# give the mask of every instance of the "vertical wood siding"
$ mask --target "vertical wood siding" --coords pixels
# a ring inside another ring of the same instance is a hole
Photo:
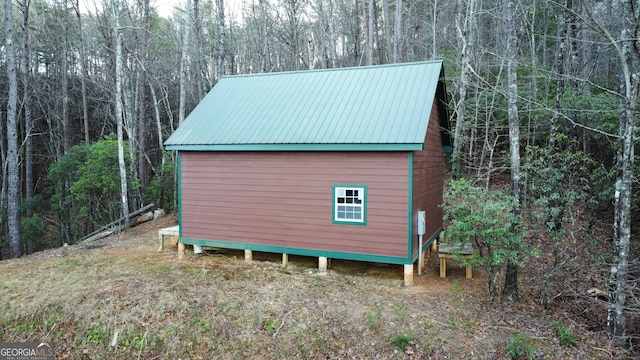
[[[413,233],[417,234],[417,211],[425,210],[426,214],[426,231],[423,237],[423,242],[427,241],[436,234],[443,224],[442,220],[443,212],[439,205],[443,203],[444,159],[442,144],[442,138],[437,106],[435,100],[431,112],[429,125],[425,141],[424,150],[414,152],[413,181],[413,224],[414,229]],[[413,244],[413,254],[416,254],[419,245],[416,234]]]
[[[389,256],[407,257],[408,213],[408,153],[352,152],[181,152],[181,229],[183,238],[224,241],[240,243]],[[367,184],[367,226],[332,224],[332,184]]]

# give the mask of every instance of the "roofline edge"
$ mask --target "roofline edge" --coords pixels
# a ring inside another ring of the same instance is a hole
[[[404,143],[402,144],[230,144],[208,145],[166,145],[166,150],[191,151],[418,151],[424,148],[423,143]]]

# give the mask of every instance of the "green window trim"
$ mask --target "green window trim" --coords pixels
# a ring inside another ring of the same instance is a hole
[[[367,185],[361,184],[333,184],[332,189],[332,224],[354,225],[365,226],[367,221]]]

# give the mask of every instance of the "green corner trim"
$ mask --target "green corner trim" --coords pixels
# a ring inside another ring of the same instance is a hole
[[[407,192],[408,200],[407,204],[408,212],[408,239],[407,237],[408,250],[407,248],[408,253],[407,257],[410,258],[412,257],[413,240],[413,171],[414,159],[413,152],[410,152],[408,156],[408,194]]]
[[[181,154],[179,151],[177,154],[176,164],[177,184],[176,183],[177,189],[178,212],[178,224],[181,225],[182,213],[182,190],[181,185],[182,179],[181,181],[182,176],[181,167]],[[182,226],[179,226],[179,238],[182,239]]]

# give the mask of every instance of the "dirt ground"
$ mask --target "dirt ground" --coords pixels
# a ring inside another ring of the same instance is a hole
[[[164,251],[158,251],[158,229],[177,224],[173,215],[136,226],[126,232],[95,241],[42,252],[19,259],[0,261],[0,298],[3,310],[0,316],[0,341],[47,341],[55,347],[57,359],[469,359],[616,359],[633,358],[632,354],[612,345],[596,318],[604,316],[605,303],[597,299],[559,299],[551,309],[543,309],[538,298],[540,278],[535,272],[521,274],[521,301],[511,302],[486,295],[486,277],[480,269],[474,269],[474,279],[465,280],[465,268],[450,261],[447,279],[440,278],[437,257],[428,258],[423,275],[414,277],[414,286],[403,287],[402,266],[338,260],[331,261],[326,275],[317,274],[317,258],[289,256],[289,266],[283,268],[280,254],[253,253],[253,261],[246,262],[242,251],[207,249],[206,255],[196,255],[188,248],[185,258],[178,259],[176,246],[167,245]]]

